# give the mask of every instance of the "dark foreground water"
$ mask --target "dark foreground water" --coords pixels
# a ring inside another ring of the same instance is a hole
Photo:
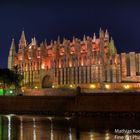
[[[140,121],[139,119],[129,118],[102,118],[98,117],[90,118],[76,118],[78,117],[71,118],[43,116],[30,116],[26,115],[22,116],[12,115],[1,115],[0,118],[0,140],[140,140]]]

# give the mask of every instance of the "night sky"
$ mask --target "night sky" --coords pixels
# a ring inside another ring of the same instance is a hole
[[[35,36],[39,43],[47,39],[48,43],[51,40],[56,40],[58,35],[62,38],[65,37],[71,40],[73,36],[82,39],[84,34],[88,36],[93,36],[94,31],[98,35],[100,26],[104,30],[107,28],[110,34],[113,38],[115,42],[118,52],[126,52],[133,51],[140,52],[140,3],[133,1],[129,2],[125,0],[118,0],[117,2],[111,1],[106,0],[106,1],[97,0],[99,1],[92,0],[92,1],[87,0],[85,1],[76,0],[66,1],[59,1],[55,0],[45,1],[41,0],[39,1],[27,0],[23,1],[0,1],[0,67],[3,68],[7,67],[7,59],[12,38],[15,38],[16,46],[18,48],[18,43],[22,30],[24,29],[27,42],[31,42],[31,37]]]

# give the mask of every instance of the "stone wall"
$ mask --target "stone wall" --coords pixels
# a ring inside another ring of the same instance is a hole
[[[5,113],[16,114],[28,114],[32,113],[39,114],[47,114],[50,112],[56,114],[64,114],[70,112],[120,112],[140,112],[140,93],[123,93],[113,94],[107,93],[103,94],[97,93],[99,94],[89,94],[72,97],[60,96],[14,96],[10,97],[6,96],[0,97],[0,110],[1,114]]]

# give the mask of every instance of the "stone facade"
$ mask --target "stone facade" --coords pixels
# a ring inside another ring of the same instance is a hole
[[[16,52],[14,40],[13,38],[11,46],[9,53],[8,62],[8,68],[13,69],[17,64],[18,70],[24,77],[23,86],[32,88],[37,87],[41,88],[50,87],[70,86],[71,87],[75,86],[80,85],[88,86],[93,83],[101,86],[105,83],[115,83],[120,85],[120,83],[140,83],[140,53],[131,52],[129,53],[124,53],[118,54],[113,39],[109,37],[109,34],[107,30],[105,32],[100,29],[98,39],[95,34],[91,37],[84,36],[82,40],[74,37],[72,41],[65,39],[61,42],[59,37],[57,41],[53,41],[48,45],[46,41],[38,45],[35,37],[32,39],[30,44],[27,44],[24,32],[23,30],[19,42],[18,52]]]

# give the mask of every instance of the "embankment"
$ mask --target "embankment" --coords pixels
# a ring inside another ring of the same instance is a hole
[[[49,114],[63,114],[67,113],[84,112],[88,112],[97,113],[101,112],[105,113],[109,112],[116,113],[128,112],[132,113],[132,112],[136,113],[140,113],[140,94],[138,93],[98,93],[94,94],[84,94],[76,96],[1,96],[0,99],[0,110],[1,114],[9,113],[22,114]]]

